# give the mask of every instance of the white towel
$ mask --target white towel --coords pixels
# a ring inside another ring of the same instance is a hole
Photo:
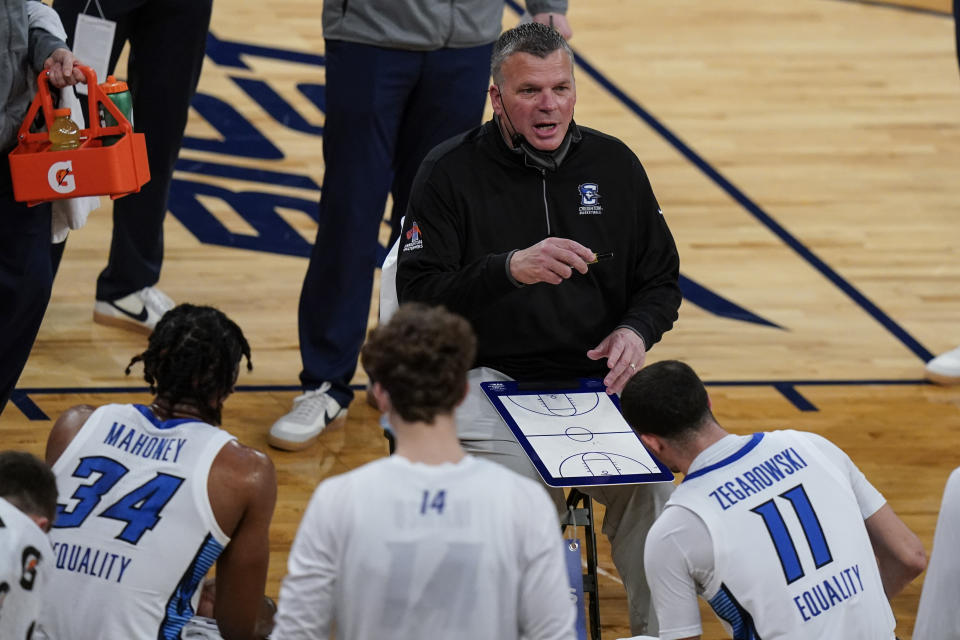
[[[51,242],[57,244],[65,240],[70,230],[83,227],[90,212],[100,207],[100,199],[97,195],[78,198],[55,200],[52,207]],[[50,7],[40,2],[27,2],[29,28],[40,28],[66,42],[67,36],[57,12]],[[67,87],[61,91],[61,107],[71,108],[71,118],[82,130],[85,126],[85,121],[82,114],[81,105],[72,87]]]
[[[186,623],[182,629],[180,638],[183,640],[222,640],[216,620],[196,615]]]
[[[379,307],[379,324],[386,324],[399,307],[398,296],[396,288],[396,278],[400,239],[399,236],[390,249],[382,265],[381,270]],[[405,219],[401,218],[401,228]]]
[[[58,244],[66,240],[70,230],[80,229],[85,225],[89,213],[101,206],[100,196],[87,196],[75,198],[55,200],[52,205],[51,232],[51,240],[52,244]],[[71,118],[82,129],[85,125],[80,103],[72,87],[67,87],[61,90],[61,107],[71,108]],[[39,4],[34,1],[28,4]]]

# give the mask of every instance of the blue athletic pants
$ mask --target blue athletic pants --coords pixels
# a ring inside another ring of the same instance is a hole
[[[326,117],[323,142],[325,170],[319,207],[318,231],[301,292],[298,321],[303,368],[300,378],[305,389],[316,388],[325,381],[331,382],[331,395],[345,407],[353,397],[349,386],[365,336],[374,272],[383,256],[378,235],[388,193],[393,194],[392,238],[399,234],[399,221],[405,210],[413,178],[425,155],[439,143],[480,124],[485,103],[492,44],[471,48],[428,51],[403,51],[340,41],[326,40]]]

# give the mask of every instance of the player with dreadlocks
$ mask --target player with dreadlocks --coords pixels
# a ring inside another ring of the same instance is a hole
[[[253,638],[260,602],[263,596],[269,556],[268,531],[276,499],[276,476],[271,460],[262,453],[243,445],[219,427],[223,403],[233,390],[243,356],[250,370],[250,348],[240,328],[220,311],[210,307],[182,304],[163,315],[150,338],[147,350],[133,358],[126,371],[140,361],[154,397],[150,404],[76,405],[57,419],[47,443],[46,458],[56,475],[60,498],[52,533],[55,573],[49,592],[52,609],[45,618],[50,636],[83,640],[97,638],[178,638],[182,627],[194,614],[203,578],[216,560],[217,586],[214,614],[222,636],[228,640]]]
[[[152,406],[168,416],[179,405],[183,405],[211,424],[220,425],[223,400],[232,392],[237,378],[241,355],[246,358],[248,371],[252,369],[249,345],[240,328],[220,311],[211,307],[183,304],[169,312],[167,322],[156,327],[150,338],[147,351],[132,358],[125,371],[128,376],[133,365],[140,361],[144,362],[144,376],[156,398]]]

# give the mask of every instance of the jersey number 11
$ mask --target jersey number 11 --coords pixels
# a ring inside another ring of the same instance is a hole
[[[787,585],[803,577],[804,573],[794,542],[774,498],[759,505],[751,510],[761,516],[771,537],[782,567]],[[800,523],[817,569],[829,564],[833,559],[818,518],[801,483],[778,496],[789,501]]]

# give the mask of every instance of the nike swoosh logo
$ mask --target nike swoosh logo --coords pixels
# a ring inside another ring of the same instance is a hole
[[[140,322],[146,322],[149,316],[148,311],[144,305],[141,310],[138,314],[134,314],[111,302],[111,306],[133,319]]]
[[[337,414],[340,412],[335,412],[333,416],[330,416],[329,411],[325,409],[325,424],[330,424],[335,418],[336,420]]]

